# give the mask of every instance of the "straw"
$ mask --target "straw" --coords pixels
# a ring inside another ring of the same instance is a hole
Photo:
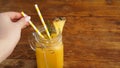
[[[36,27],[32,22],[33,21],[29,21],[30,24],[38,34],[41,38],[45,38],[44,37]],[[21,14],[24,16],[28,16],[22,11]]]
[[[50,39],[51,39],[51,37],[46,25],[44,20],[40,11],[40,9],[39,9],[37,4],[35,4],[35,8],[39,16],[39,18],[40,18],[43,25],[47,34]]]

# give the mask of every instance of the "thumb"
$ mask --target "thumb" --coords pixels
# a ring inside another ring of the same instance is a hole
[[[22,29],[29,25],[28,21],[29,22],[31,18],[30,16],[26,16],[17,21],[17,25]]]

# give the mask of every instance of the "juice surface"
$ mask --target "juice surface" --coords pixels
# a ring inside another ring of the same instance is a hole
[[[48,48],[36,48],[36,52],[37,64],[38,67],[36,68],[63,68],[63,46],[62,41],[60,45],[58,45]],[[38,46],[38,44],[35,45]]]

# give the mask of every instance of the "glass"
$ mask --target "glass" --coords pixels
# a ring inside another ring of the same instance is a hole
[[[37,68],[63,68],[63,58],[64,60],[63,55],[63,50],[62,35],[60,31],[59,34],[51,39],[44,39],[39,37],[37,33],[33,32],[31,37],[29,39],[30,46],[36,53]],[[45,31],[43,27],[40,27],[39,29],[42,34],[44,34]],[[54,34],[51,34],[51,36],[54,36]]]

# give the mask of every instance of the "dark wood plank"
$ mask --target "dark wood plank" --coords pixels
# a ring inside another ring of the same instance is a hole
[[[0,68],[37,68],[36,63],[36,61],[35,60],[23,59],[8,59],[6,60],[2,63],[0,64]]]
[[[78,61],[73,61],[69,60],[69,61],[66,62],[65,60],[64,64],[64,68],[79,68],[77,67],[82,68],[119,68],[120,66],[120,62],[115,62],[117,63],[112,62],[100,61],[84,61],[86,60],[82,61],[84,60]],[[0,64],[1,67],[0,68],[36,68],[36,61],[34,60],[18,59],[9,59],[5,60],[2,64]]]
[[[14,11],[12,10],[17,11],[24,11],[29,14],[33,15],[37,13],[36,12],[34,8],[34,4],[36,3],[39,4],[39,5],[41,9],[41,13],[42,11],[43,15],[58,16],[119,16],[120,14],[120,3],[119,5],[120,1],[118,0],[91,0],[93,1],[89,0],[78,0],[74,1],[70,0],[60,0],[62,1],[56,0],[50,0],[52,1],[46,0],[41,1],[37,0],[36,1],[32,0],[26,0],[28,1],[24,0],[26,1],[22,0],[23,1],[19,0],[14,0],[10,1],[10,0],[5,1],[7,0],[2,0],[0,8],[1,12],[6,11],[12,11],[10,10]],[[15,4],[16,2],[17,4],[17,5]],[[3,6],[4,4],[4,8]]]

